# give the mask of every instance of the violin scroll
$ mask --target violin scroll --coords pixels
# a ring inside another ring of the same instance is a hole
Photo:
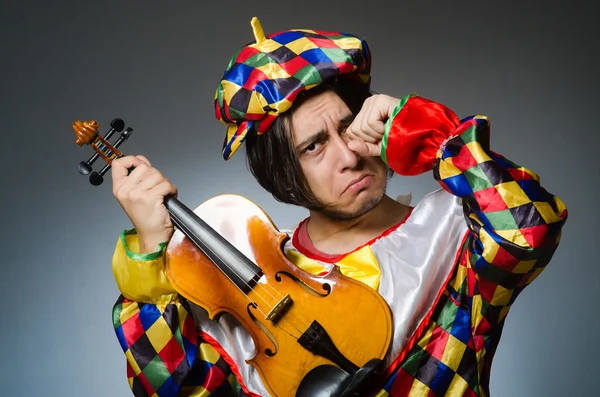
[[[89,145],[94,149],[95,153],[86,161],[81,161],[78,166],[79,173],[83,175],[89,175],[90,183],[95,186],[102,184],[103,177],[110,168],[112,160],[124,156],[117,148],[132,135],[133,129],[129,127],[125,128],[125,123],[122,119],[116,118],[111,121],[111,127],[104,137],[100,136],[98,132],[99,125],[95,120],[85,121],[76,120],[72,125],[74,131],[76,136],[75,142],[80,146]],[[101,156],[106,163],[102,169],[98,172],[93,172],[92,164]],[[109,143],[109,139],[117,132],[121,132],[120,136],[114,144]]]

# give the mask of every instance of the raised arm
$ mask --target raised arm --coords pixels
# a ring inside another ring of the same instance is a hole
[[[567,211],[563,202],[542,187],[537,174],[506,159],[490,150],[490,124],[485,116],[474,116],[461,120],[449,109],[443,105],[417,96],[409,96],[400,100],[387,123],[382,141],[382,157],[394,171],[404,175],[415,175],[432,170],[435,178],[445,190],[463,199],[465,218],[471,233],[460,265],[465,267],[463,276],[453,280],[456,295],[468,296],[472,306],[476,332],[486,332],[504,320],[510,306],[521,291],[538,276],[550,260],[559,242],[562,227],[567,217]]]

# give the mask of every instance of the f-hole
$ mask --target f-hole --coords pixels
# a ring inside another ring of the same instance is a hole
[[[278,347],[275,338],[272,334],[253,314],[251,309],[258,310],[258,305],[254,302],[250,302],[247,307],[247,311],[249,315],[255,323],[261,330],[270,340],[273,344],[273,351],[271,348],[267,348],[263,351],[268,357],[272,357],[276,355],[278,351]]]
[[[317,297],[327,297],[331,292],[331,285],[327,283],[323,283],[321,286],[325,292],[320,292],[315,289],[296,277],[295,275],[287,272],[277,272],[275,275],[275,280],[281,283],[282,279],[282,275],[289,278],[306,291]]]

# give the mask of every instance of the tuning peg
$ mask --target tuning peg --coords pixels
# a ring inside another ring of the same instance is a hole
[[[117,132],[121,132],[125,128],[125,124],[123,120],[119,118],[116,118],[112,120],[110,124],[111,125],[111,129]]]
[[[101,185],[103,181],[103,177],[106,173],[111,167],[111,163],[107,163],[99,172],[93,172],[90,176],[90,183],[95,186]],[[115,149],[119,147],[122,143],[130,137],[134,130],[130,127],[127,127],[121,134],[121,135],[114,145]],[[106,155],[109,156],[113,153],[109,150]],[[116,159],[121,156],[115,156]]]
[[[83,175],[87,175],[91,173],[89,172],[92,172],[92,168],[90,164],[87,162],[81,161],[78,166],[78,172]]]
[[[80,162],[78,168],[79,173],[83,175],[88,175],[92,170],[92,166],[94,162],[98,159],[99,155],[98,153],[94,153],[88,160],[87,162]],[[120,132],[124,130],[125,124],[123,120],[119,118],[116,118],[111,121],[110,126],[111,124],[111,129],[107,133],[104,138],[107,142],[115,132]],[[93,123],[97,127],[97,123]]]
[[[76,135],[76,143],[82,146],[86,144],[91,146],[95,152],[86,163],[83,161],[78,164],[78,172],[83,175],[89,175],[90,184],[97,186],[103,183],[103,177],[111,167],[111,163],[114,159],[124,156],[117,148],[132,135],[133,129],[129,127],[125,129],[125,122],[121,119],[117,118],[110,121],[111,128],[103,138],[98,133],[98,124],[93,120],[87,122],[77,121],[71,125]],[[98,172],[93,172],[92,165],[100,156],[106,162],[105,166]],[[108,141],[115,132],[121,132],[120,136],[113,145]]]
[[[97,172],[92,172],[90,175],[89,180],[92,185],[97,186],[101,185],[103,182],[103,176],[101,175]]]
[[[118,148],[125,140],[129,139],[132,133],[133,133],[133,129],[130,127],[128,127],[122,132],[118,140],[115,142],[114,147],[114,148]]]

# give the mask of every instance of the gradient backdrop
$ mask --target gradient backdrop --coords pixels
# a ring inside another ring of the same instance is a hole
[[[182,201],[193,207],[214,195],[227,192],[243,194],[267,209],[278,226],[289,228],[306,215],[305,211],[277,203],[260,189],[246,169],[242,152],[226,163],[219,157],[225,127],[215,120],[212,108],[214,89],[230,57],[237,48],[253,40],[249,19],[259,16],[267,33],[294,28],[349,31],[367,38],[373,54],[373,90],[399,96],[412,92],[447,104],[461,116],[483,113],[492,119],[492,149],[539,173],[546,188],[565,200],[570,212],[561,245],[545,273],[521,295],[509,315],[493,368],[491,382],[492,396],[597,396],[599,315],[597,309],[600,275],[596,251],[598,247],[598,33],[595,7],[578,2],[490,2],[374,1],[217,2],[99,1],[3,1],[0,8],[1,127],[0,158],[2,162],[0,296],[2,304],[0,335],[1,346],[0,395],[10,397],[129,396],[123,356],[111,325],[111,308],[118,294],[111,271],[111,256],[119,233],[131,225],[111,193],[110,182],[97,189],[76,172],[76,164],[90,156],[92,149],[76,147],[70,125],[75,119],[100,121],[103,133],[112,118],[121,117],[136,131],[123,150],[148,156],[179,188]],[[411,178],[394,177],[388,189],[392,196],[413,192],[413,204],[438,186],[430,175]]]

